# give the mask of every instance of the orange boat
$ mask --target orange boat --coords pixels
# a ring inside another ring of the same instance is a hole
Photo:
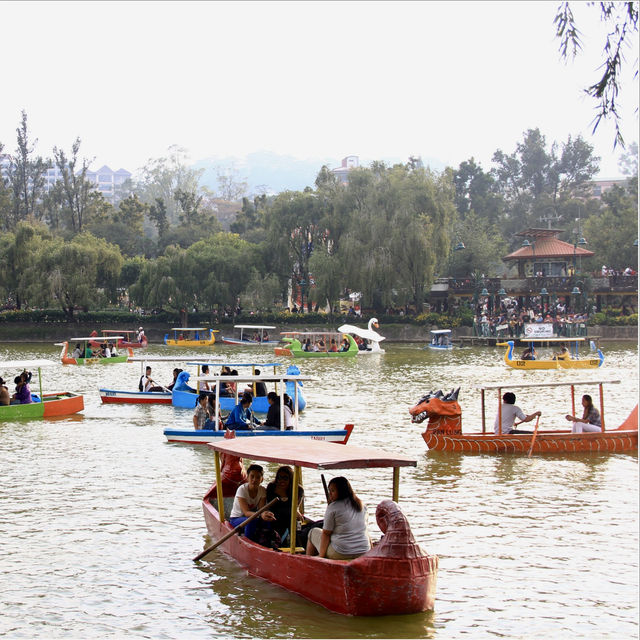
[[[638,404],[633,408],[626,420],[615,429],[605,430],[603,384],[620,382],[617,380],[605,381],[592,381],[511,385],[489,385],[480,388],[482,396],[482,433],[463,433],[461,410],[457,400],[445,400],[440,397],[426,396],[409,410],[413,423],[420,423],[429,418],[427,428],[422,435],[429,449],[466,454],[503,454],[508,453],[523,454],[558,454],[580,452],[606,453],[637,452],[638,444]],[[600,408],[602,432],[573,433],[569,430],[534,430],[533,434],[503,434],[487,433],[485,415],[485,390],[497,390],[499,408],[503,389],[531,387],[571,386],[572,415],[575,415],[575,386],[598,384],[600,393]]]

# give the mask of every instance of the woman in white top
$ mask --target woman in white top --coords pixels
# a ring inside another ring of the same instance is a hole
[[[336,477],[329,482],[328,489],[330,502],[325,512],[322,528],[312,528],[309,534],[306,551],[307,555],[318,555],[323,558],[342,560],[347,560],[359,557],[368,551],[371,546],[367,528],[367,509],[355,494],[348,480],[344,477]]]

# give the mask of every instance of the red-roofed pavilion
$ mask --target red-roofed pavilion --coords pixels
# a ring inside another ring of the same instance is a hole
[[[534,277],[537,273],[545,277],[554,276],[563,277],[573,275],[576,270],[576,261],[580,261],[582,257],[592,257],[595,253],[584,248],[580,245],[586,245],[586,241],[581,237],[575,245],[562,241],[557,236],[564,230],[552,229],[541,229],[531,228],[515,234],[524,238],[523,246],[502,259],[506,262],[517,262],[518,278]]]

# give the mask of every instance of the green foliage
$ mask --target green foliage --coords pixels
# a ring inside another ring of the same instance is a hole
[[[589,318],[588,325],[593,326],[638,326],[638,314],[623,315],[618,311],[607,311],[594,314]]]

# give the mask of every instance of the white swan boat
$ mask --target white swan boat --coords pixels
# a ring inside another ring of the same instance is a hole
[[[348,324],[341,325],[338,329],[341,333],[351,334],[360,337],[364,342],[364,347],[359,345],[358,355],[381,353],[386,352],[380,346],[380,342],[386,338],[373,329],[379,327],[377,318],[371,318],[368,323],[368,328],[364,329]]]

